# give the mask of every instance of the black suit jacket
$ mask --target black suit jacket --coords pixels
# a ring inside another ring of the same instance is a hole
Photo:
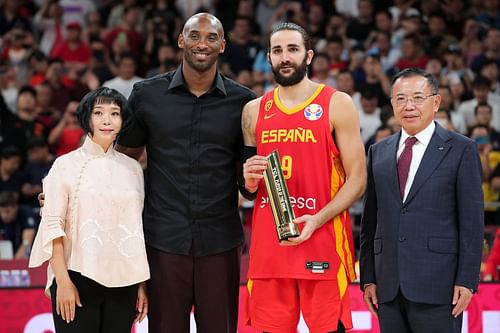
[[[407,299],[416,302],[434,304],[451,304],[454,284],[477,290],[483,238],[483,195],[481,185],[482,171],[476,144],[468,138],[456,133],[448,131],[437,125],[419,166],[407,198],[403,204],[399,191],[397,172],[397,151],[400,133],[395,134],[372,146],[368,154],[368,186],[361,228],[361,251],[360,255],[361,285],[376,283],[378,302],[383,303],[395,298],[399,288]]]

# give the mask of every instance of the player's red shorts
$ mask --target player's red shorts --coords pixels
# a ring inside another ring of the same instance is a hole
[[[341,299],[337,280],[321,280],[289,279],[281,278],[279,279],[261,279],[249,280],[247,288],[249,294],[248,315],[248,324],[261,331],[276,333],[296,333],[301,311],[310,333],[322,333],[336,331],[339,319],[347,329],[352,328],[352,322],[349,299],[348,288]]]

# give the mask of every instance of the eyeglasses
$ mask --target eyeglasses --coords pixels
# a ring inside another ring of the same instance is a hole
[[[426,96],[424,95],[419,95],[411,97],[406,96],[404,95],[400,95],[393,98],[391,100],[393,104],[400,107],[406,105],[409,99],[410,100],[412,101],[413,105],[420,105],[424,103],[429,97],[435,96],[438,94],[431,94]]]

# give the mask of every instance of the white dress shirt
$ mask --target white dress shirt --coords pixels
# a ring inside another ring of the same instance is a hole
[[[421,162],[426,149],[430,141],[435,129],[435,124],[433,120],[425,129],[414,135],[418,141],[413,145],[412,150],[412,159],[410,165],[407,181],[405,187],[404,194],[404,198],[403,202],[405,201],[410,190],[415,177],[417,171]],[[410,136],[403,128],[402,131],[398,147],[397,156],[398,160],[403,150],[405,145],[405,140]]]
[[[459,104],[457,111],[458,114],[462,116],[465,122],[467,127],[474,126],[476,122],[474,112],[474,110],[478,103],[477,99],[473,98],[474,99],[467,100]],[[490,124],[495,130],[500,131],[500,97],[496,94],[490,92],[487,98],[487,102],[492,108],[492,116]]]
[[[378,106],[372,113],[365,113],[362,108],[358,110],[359,122],[361,131],[361,135],[364,145],[376,132],[376,131],[382,124],[380,117],[381,110]]]

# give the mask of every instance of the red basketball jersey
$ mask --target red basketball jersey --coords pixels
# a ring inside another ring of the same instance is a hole
[[[279,101],[278,88],[262,97],[256,127],[257,154],[265,156],[277,149],[280,155],[282,167],[296,218],[305,214],[315,214],[323,207],[328,204],[345,182],[345,175],[340,158],[340,154],[332,137],[329,122],[329,105],[334,89],[320,84],[313,95],[302,104],[292,109],[287,108]],[[256,199],[254,209],[250,255],[249,279],[268,278],[330,279],[338,279],[341,287],[347,287],[347,283],[355,278],[353,263],[353,246],[350,219],[346,210],[314,232],[311,238],[297,246],[280,246],[277,237],[271,209],[265,185],[262,180]],[[305,266],[310,262],[319,262],[328,263],[329,268],[322,271],[313,271]]]

